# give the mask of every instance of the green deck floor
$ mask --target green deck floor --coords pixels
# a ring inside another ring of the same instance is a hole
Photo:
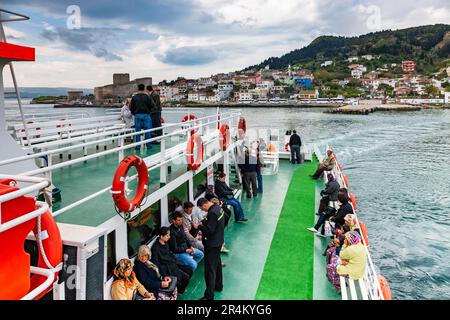
[[[305,229],[313,223],[315,203],[315,188],[316,182],[307,176],[314,171],[318,160],[301,165],[292,177],[275,233],[256,296],[257,299],[282,299],[311,300],[313,296],[313,280],[314,270],[313,266],[314,252],[314,236]]]
[[[264,176],[264,195],[252,199],[242,198],[242,205],[246,216],[250,221],[246,224],[236,224],[232,218],[225,233],[225,243],[231,252],[227,254],[222,254],[222,261],[228,265],[223,269],[224,283],[224,291],[216,294],[215,299],[243,300],[247,299],[251,300],[255,299],[260,280],[278,220],[289,184],[294,171],[299,166],[290,164],[286,161],[280,161],[280,170],[277,175],[269,176]],[[188,300],[195,300],[203,296],[205,288],[203,263],[200,263],[190,282],[184,295],[179,299]]]

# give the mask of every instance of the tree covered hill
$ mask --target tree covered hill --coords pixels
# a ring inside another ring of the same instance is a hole
[[[278,58],[272,57],[259,64],[246,69],[259,69],[269,65],[271,69],[286,69],[290,65],[301,68],[307,68],[316,71],[324,68],[320,65],[325,61],[332,60],[336,63],[328,68],[333,72],[341,73],[342,78],[347,73],[345,59],[351,56],[374,55],[380,58],[368,63],[369,70],[385,63],[401,63],[402,60],[411,59],[416,62],[418,73],[430,74],[450,64],[450,25],[442,24],[436,24],[392,31],[390,30],[371,33],[357,37],[323,36],[317,38],[307,46],[293,51]]]

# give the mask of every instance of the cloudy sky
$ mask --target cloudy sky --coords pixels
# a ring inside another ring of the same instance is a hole
[[[28,15],[31,19],[25,22],[13,22],[5,24],[8,42],[36,47],[36,62],[15,64],[20,86],[77,87],[87,88],[110,83],[114,72],[128,72],[132,78],[151,76],[155,82],[174,79],[178,76],[194,78],[221,72],[235,71],[260,62],[271,56],[278,56],[309,44],[316,37],[322,35],[337,35],[352,36],[385,29],[396,29],[436,23],[450,23],[450,0],[370,0],[366,1],[348,0],[124,0],[120,1],[92,0],[2,0],[1,8]],[[80,14],[78,19],[77,9],[73,10],[73,5],[78,6]],[[10,85],[10,78],[6,75],[6,85]]]

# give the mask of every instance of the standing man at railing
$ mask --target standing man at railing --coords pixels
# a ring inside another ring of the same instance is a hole
[[[291,153],[291,160],[292,164],[296,164],[294,163],[300,164],[300,151],[302,143],[301,140],[300,136],[297,134],[296,130],[293,130],[293,133],[290,138],[289,145]]]
[[[138,92],[133,95],[131,100],[130,107],[131,112],[135,117],[135,130],[138,134],[136,136],[136,142],[140,142],[141,138],[140,131],[152,129],[152,119],[150,115],[151,111],[155,109],[155,104],[152,99],[145,91],[145,84],[138,84]],[[151,139],[151,133],[146,131],[145,136],[145,140]],[[149,150],[152,148],[151,142],[146,142],[147,150]],[[140,151],[140,145],[135,147],[136,150]]]
[[[160,97],[157,91],[155,90],[154,90],[153,86],[147,86],[147,90],[155,105],[155,107],[151,114],[152,120],[152,124],[153,128],[156,128],[161,127],[161,114],[162,110]],[[153,137],[158,137],[162,135],[162,130],[160,129],[152,133]],[[160,142],[155,140],[154,144],[159,144]]]

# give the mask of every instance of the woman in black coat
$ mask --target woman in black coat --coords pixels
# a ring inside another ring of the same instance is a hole
[[[134,271],[139,282],[145,287],[147,291],[152,292],[157,299],[158,300],[177,300],[177,287],[171,292],[165,292],[159,291],[169,287],[171,283],[172,279],[170,276],[162,276],[157,265],[156,265],[150,261],[151,257],[151,251],[147,245],[143,245],[139,247],[138,254],[135,261],[134,267]]]

